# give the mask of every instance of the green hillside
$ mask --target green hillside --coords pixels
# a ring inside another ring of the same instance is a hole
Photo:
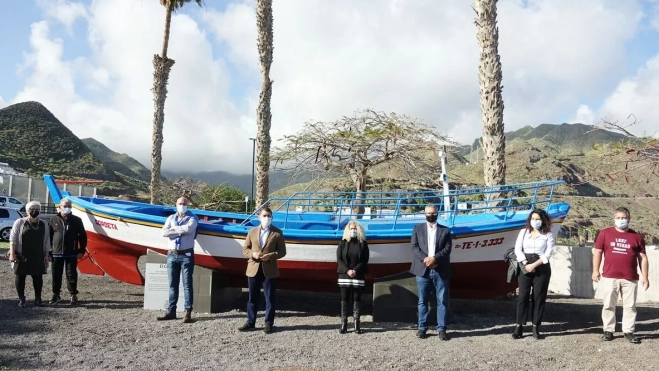
[[[45,107],[37,102],[26,102],[16,104],[0,109],[0,162],[6,162],[13,168],[34,177],[40,177],[45,173],[49,173],[61,178],[87,180],[101,180],[106,181],[97,186],[99,193],[110,195],[144,189],[146,184],[131,173],[125,174],[114,167],[115,162],[105,163],[78,138]]]
[[[80,140],[105,164],[105,166],[112,170],[137,179],[145,181],[150,181],[150,170],[133,158],[126,154],[114,152],[102,143],[93,138],[85,138]]]
[[[67,177],[114,181],[118,180],[117,176],[103,165],[102,161],[91,152],[81,141],[48,110],[38,102],[26,102],[13,105],[0,109],[0,159],[16,169],[34,176],[40,176],[44,173],[50,172]]]

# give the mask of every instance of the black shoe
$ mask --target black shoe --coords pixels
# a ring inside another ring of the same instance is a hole
[[[441,341],[445,341],[449,340],[449,338],[446,332],[446,331],[441,330],[443,331],[439,331],[438,336],[439,334],[439,338]]]
[[[342,320],[341,325],[339,332],[340,334],[344,334],[348,332],[347,331],[348,322],[347,318],[343,318],[342,317],[341,322]]]
[[[544,338],[545,337],[540,334],[538,326],[535,326],[535,324],[532,328],[532,334],[534,338],[534,339],[539,340]]]
[[[21,297],[19,298],[18,307],[24,308],[26,304],[25,297]]]
[[[43,305],[42,300],[40,298],[36,298],[34,304],[35,302],[35,306],[40,307],[44,306]]]
[[[238,332],[239,331],[243,332],[252,330],[255,328],[254,324],[249,324],[251,323],[247,322],[246,323],[242,325],[242,326],[238,328]]]
[[[427,331],[422,330],[418,330],[416,334],[417,337],[421,339],[425,339],[427,337],[426,332]]]
[[[512,334],[512,338],[515,339],[521,339],[522,337],[523,329],[522,331],[522,326],[518,326],[520,325],[516,326],[514,331]]]
[[[176,314],[172,312],[173,313],[166,313],[165,315],[158,317],[157,318],[158,321],[173,320],[177,319],[176,318]]]
[[[191,317],[191,312],[190,310],[186,310],[184,316],[183,323],[193,323],[193,321]]]
[[[73,305],[78,305],[79,303],[77,296],[78,295],[72,295],[70,302],[70,305],[75,306]]]
[[[273,329],[271,325],[265,325],[263,331],[264,333],[269,334],[273,332]]]
[[[641,343],[641,340],[638,338],[632,333],[625,333],[624,336],[629,342],[633,344],[637,344]]]
[[[58,295],[53,295],[52,299],[49,302],[49,304],[53,305],[56,304],[61,301],[61,297]]]
[[[612,341],[613,339],[613,333],[611,332],[605,331],[602,337],[603,340],[606,341]]]

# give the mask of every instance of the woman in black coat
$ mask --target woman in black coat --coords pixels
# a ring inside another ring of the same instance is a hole
[[[353,302],[353,312],[355,333],[359,334],[363,333],[360,327],[360,314],[361,294],[365,285],[364,276],[367,272],[367,268],[369,257],[369,251],[364,232],[360,224],[356,221],[351,221],[345,226],[343,237],[337,248],[338,278],[338,284],[341,290],[341,322],[340,333],[346,333],[350,300]]]

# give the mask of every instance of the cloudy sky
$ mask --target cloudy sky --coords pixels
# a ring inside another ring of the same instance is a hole
[[[479,91],[477,77],[478,52],[470,0],[274,0],[275,55],[271,76],[274,81],[272,138],[296,132],[308,120],[332,120],[366,107],[414,116],[467,144],[480,135]],[[28,100],[40,101],[79,137],[95,137],[117,152],[126,152],[146,165],[150,164],[152,101],[152,56],[161,50],[164,10],[157,0],[7,0],[0,15],[0,107]],[[598,123],[603,118],[624,121],[632,112],[640,122],[631,130],[637,134],[654,134],[659,108],[659,0],[499,0],[500,51],[503,68],[506,131],[529,125],[570,122]],[[206,0],[206,8],[189,5],[173,17],[169,54],[176,62],[171,73],[166,113],[163,168],[171,170],[225,170],[237,173],[251,173],[252,137],[256,131],[255,116],[260,80],[256,43],[255,0]]]

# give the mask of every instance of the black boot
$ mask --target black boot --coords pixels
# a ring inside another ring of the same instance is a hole
[[[539,330],[539,326],[534,325],[532,328],[532,334],[534,338],[534,339],[539,340],[544,338],[541,334]]]
[[[25,301],[25,296],[20,296],[19,299],[18,306],[22,308],[25,307],[26,299]]]
[[[362,304],[358,301],[355,301],[353,304],[354,327],[354,332],[357,334],[361,334],[363,333],[360,327],[360,304]]]
[[[343,334],[347,333],[348,319],[348,302],[345,301],[341,301],[341,322],[340,333]]]
[[[522,327],[521,325],[517,325],[515,328],[514,333],[513,331],[512,338],[515,339],[521,339],[522,337],[522,331],[523,333]]]

